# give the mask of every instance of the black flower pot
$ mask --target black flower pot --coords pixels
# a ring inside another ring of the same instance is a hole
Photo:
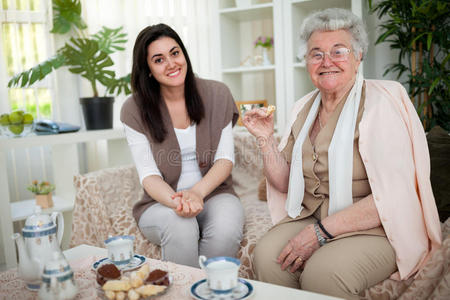
[[[86,127],[87,130],[110,129],[113,127],[113,109],[114,97],[86,97],[84,98],[80,98],[80,103],[82,107],[83,114]]]

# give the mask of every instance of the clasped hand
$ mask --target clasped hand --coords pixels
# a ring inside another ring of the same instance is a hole
[[[182,217],[191,218],[197,216],[203,209],[203,197],[196,192],[192,190],[185,190],[174,193],[171,197],[175,202],[176,206],[174,210],[178,215]]]

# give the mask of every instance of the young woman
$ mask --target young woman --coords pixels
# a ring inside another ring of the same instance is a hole
[[[133,64],[131,78],[133,94],[124,104],[121,111],[121,119],[144,191],[144,197],[133,207],[133,214],[144,236],[153,243],[161,246],[163,259],[191,266],[198,266],[198,256],[236,256],[242,236],[244,217],[242,206],[232,187],[231,172],[234,161],[234,149],[232,128],[238,117],[238,112],[229,90],[223,83],[195,78],[188,54],[178,34],[164,23],[148,27],[141,31],[136,40],[133,52]]]

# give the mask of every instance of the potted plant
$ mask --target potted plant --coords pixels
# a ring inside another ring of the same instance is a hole
[[[18,86],[23,87],[30,86],[35,82],[43,79],[53,71],[64,66],[71,72],[79,75],[88,80],[92,88],[92,97],[80,98],[87,130],[112,128],[113,108],[114,98],[106,95],[130,94],[130,74],[122,77],[117,77],[114,71],[109,68],[114,65],[110,55],[115,52],[125,50],[122,46],[127,41],[126,34],[122,32],[122,27],[114,29],[103,27],[98,33],[88,36],[83,32],[87,27],[81,16],[81,5],[80,0],[53,0],[53,27],[51,32],[57,34],[76,33],[58,50],[54,56],[32,68],[16,75],[8,82],[8,87]],[[106,89],[104,96],[99,96],[98,84],[103,85]]]
[[[273,46],[273,38],[269,36],[259,36],[254,42],[254,44],[255,48],[260,47],[262,47],[263,51],[262,60],[262,64],[265,65],[271,65],[271,62],[268,56],[268,55],[267,51],[271,49]]]
[[[43,181],[39,183],[37,180],[33,180],[31,185],[27,187],[28,190],[35,194],[36,204],[37,205],[41,206],[42,209],[53,207],[52,195],[52,191],[56,190],[55,189],[55,186],[47,181]]]
[[[385,74],[391,72],[396,73],[399,79],[403,73],[409,77],[406,83],[409,87],[410,96],[427,131],[436,125],[440,126],[449,131],[450,127],[450,41],[449,37],[450,27],[450,2],[442,0],[386,0],[378,1],[372,4],[372,0],[368,0],[370,13],[377,13],[379,18],[386,16],[391,17],[381,25],[382,31],[375,44],[386,42],[390,44],[390,48],[399,51],[397,62],[387,66]]]

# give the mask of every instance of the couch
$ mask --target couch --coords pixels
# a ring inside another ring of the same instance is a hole
[[[134,166],[130,165],[102,170],[74,177],[74,183],[76,190],[76,199],[73,214],[72,236],[70,245],[88,244],[100,247],[104,247],[103,241],[110,235],[132,235],[136,236],[135,245],[135,252],[156,259],[160,259],[160,248],[152,244],[144,238],[131,214],[133,204],[141,197],[143,192]],[[233,171],[233,180],[236,191],[240,197],[244,207],[245,217],[244,236],[237,256],[241,261],[240,276],[245,278],[254,279],[255,275],[253,270],[252,257],[256,243],[272,225],[266,203],[258,199],[258,186],[262,178],[262,161],[257,149],[255,139],[243,130],[235,130],[235,165]],[[422,272],[415,279],[399,282],[388,279],[365,291],[361,295],[361,299],[450,299],[450,217],[442,226],[444,240],[443,247],[433,255]]]

